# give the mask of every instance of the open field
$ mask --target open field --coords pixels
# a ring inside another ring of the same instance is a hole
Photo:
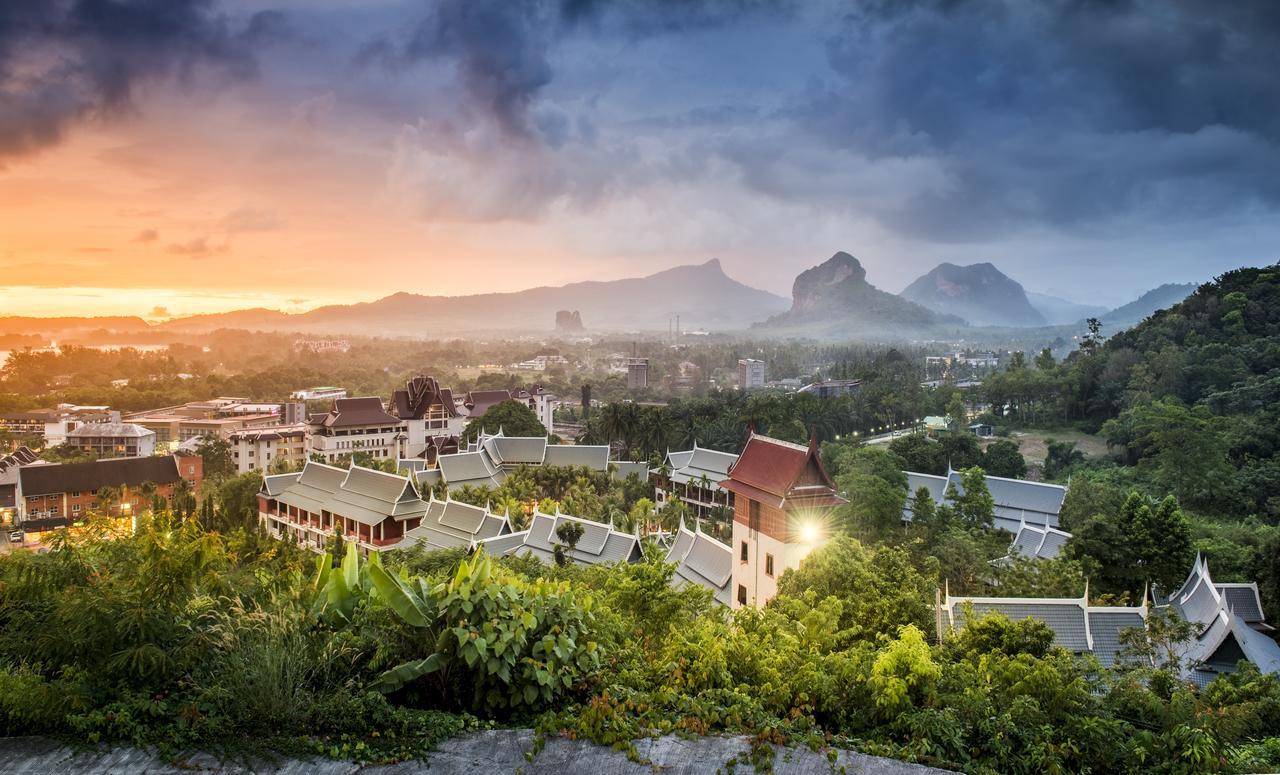
[[[1075,442],[1077,448],[1089,459],[1103,458],[1108,454],[1105,441],[1102,437],[1071,430],[1020,430],[1011,432],[1010,439],[1019,444],[1021,453],[1028,463],[1042,464],[1047,454],[1047,444],[1049,439]]]

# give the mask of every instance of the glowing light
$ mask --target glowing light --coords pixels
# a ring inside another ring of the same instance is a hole
[[[813,544],[818,542],[821,536],[821,532],[817,524],[809,523],[802,526],[800,530],[800,537],[804,543]]]

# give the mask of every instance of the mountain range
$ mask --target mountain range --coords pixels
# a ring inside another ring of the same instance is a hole
[[[826,261],[801,273],[793,282],[792,303],[790,310],[755,326],[767,332],[828,338],[856,339],[861,337],[900,338],[965,325],[960,318],[938,313],[914,302],[876,288],[866,280],[866,271],[855,257],[845,252],[838,252]]]
[[[738,330],[788,306],[785,298],[744,285],[727,276],[717,258],[701,264],[680,266],[644,277],[609,281],[586,281],[555,287],[540,287],[516,292],[453,296],[430,296],[401,292],[371,302],[327,306],[293,315],[267,310],[249,310],[176,319],[162,324],[164,329],[186,332],[230,328],[366,335],[408,335],[467,334],[481,331],[520,332],[551,330],[558,311],[576,310],[587,329],[595,331],[666,330],[677,315],[684,329]]]
[[[1047,325],[1046,317],[1030,303],[1022,286],[989,263],[981,263],[964,266],[948,263],[942,263],[907,286],[899,295],[939,313],[954,315],[973,325],[1030,327]]]
[[[795,277],[791,300],[745,285],[727,276],[718,260],[672,268],[645,277],[576,283],[514,292],[455,296],[431,296],[401,292],[370,302],[327,306],[294,315],[264,308],[178,318],[154,325],[139,317],[63,318],[0,317],[0,334],[6,347],[25,346],[32,335],[82,341],[101,339],[105,330],[118,342],[128,336],[146,334],[149,342],[166,333],[197,334],[219,329],[431,338],[479,333],[529,333],[577,331],[562,324],[572,317],[590,332],[665,331],[678,315],[683,330],[752,331],[757,334],[845,339],[893,339],[948,336],[970,325],[1024,328],[1075,324],[1087,317],[1099,317],[1112,333],[1184,299],[1197,286],[1168,284],[1152,290],[1136,300],[1112,311],[1028,292],[990,263],[961,266],[943,263],[913,282],[899,296],[877,288],[867,281],[865,268],[850,253],[838,252],[822,263]]]

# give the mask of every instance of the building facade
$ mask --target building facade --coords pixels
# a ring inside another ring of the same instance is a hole
[[[93,511],[114,517],[136,514],[150,508],[152,495],[157,495],[171,502],[179,483],[185,481],[193,494],[198,495],[202,481],[202,459],[197,455],[167,455],[161,456],[118,458],[83,463],[27,465],[18,470],[16,497],[19,521],[25,527],[30,523],[38,523],[42,527],[63,527]],[[109,488],[110,500],[103,500],[104,488]]]
[[[692,450],[668,452],[665,467],[651,471],[655,486],[655,501],[659,508],[674,498],[683,501],[693,518],[706,518],[717,508],[733,508],[734,494],[720,484],[728,475],[728,471],[738,459],[737,455],[699,447],[696,442]]]
[[[94,454],[99,458],[132,457],[153,455],[156,451],[156,433],[135,423],[88,423],[69,431],[66,436],[66,445],[85,452]]]
[[[721,486],[734,494],[733,550],[735,558],[733,607],[749,605],[762,606],[776,595],[778,579],[787,568],[796,568],[830,531],[828,525],[835,509],[848,501],[840,497],[820,461],[816,440],[806,447],[752,433]]]
[[[629,358],[626,365],[627,381],[627,388],[630,390],[648,389],[650,377],[649,358]]]
[[[393,391],[389,412],[405,425],[406,442],[403,457],[413,458],[426,457],[430,446],[438,450],[441,443],[432,441],[441,437],[458,437],[463,433],[467,419],[466,412],[459,408],[450,389],[441,387],[434,377],[419,375],[410,380],[404,389]]]
[[[335,399],[329,412],[312,415],[309,421],[306,448],[307,458],[317,454],[327,462],[334,462],[346,455],[365,453],[376,459],[398,459],[406,456],[408,436],[404,421],[388,413],[377,397]]]
[[[766,387],[766,366],[763,360],[746,358],[738,360],[738,385],[741,390],[751,390]]]
[[[231,447],[231,454],[238,473],[245,473],[256,470],[269,471],[275,462],[295,468],[306,461],[306,424],[295,424],[253,429],[239,430],[231,433],[228,439]]]

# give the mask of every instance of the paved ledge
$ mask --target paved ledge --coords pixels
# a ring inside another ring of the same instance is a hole
[[[524,754],[532,748],[534,734],[528,730],[487,730],[447,741],[424,762],[410,762],[391,765],[360,765],[349,761],[292,759],[249,766],[235,762],[223,762],[207,754],[197,754],[173,765],[147,752],[128,747],[102,748],[96,751],[76,751],[51,740],[37,737],[0,738],[0,769],[12,775],[111,775],[141,773],[148,775],[245,775],[252,772],[273,775],[406,775],[428,773],[435,775],[476,775],[480,773],[519,772],[525,775],[564,775],[568,773],[588,773],[592,775],[651,775],[654,771],[679,775],[724,771],[727,760],[738,756],[737,773],[750,773],[747,738],[707,737],[687,740],[673,736],[636,741],[639,756],[652,762],[652,766],[628,761],[625,754],[584,741],[550,739],[532,762],[526,761]],[[936,775],[943,770],[841,750],[834,767],[823,752],[814,753],[806,748],[778,748],[773,770],[781,775],[844,773],[863,775]]]

